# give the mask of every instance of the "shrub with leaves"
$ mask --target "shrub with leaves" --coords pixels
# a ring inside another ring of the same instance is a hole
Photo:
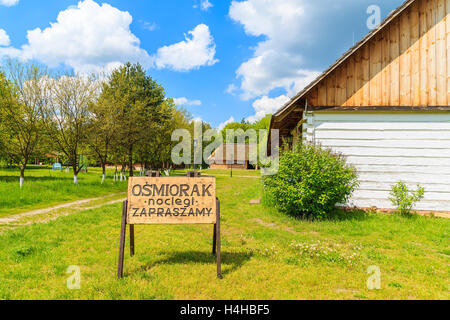
[[[347,202],[353,192],[358,186],[356,169],[347,163],[345,157],[330,150],[317,145],[302,144],[295,147],[293,151],[284,152],[280,157],[279,169],[278,174],[264,178],[264,185],[267,196],[280,211],[290,214],[318,218],[322,218],[333,212],[337,204],[343,204]]]
[[[425,189],[419,185],[417,185],[417,189],[414,191],[410,191],[407,185],[403,181],[399,181],[396,185],[392,186],[392,191],[391,189],[390,196],[391,194],[390,200],[397,209],[398,213],[406,215],[411,214],[411,212],[416,203],[424,199]]]

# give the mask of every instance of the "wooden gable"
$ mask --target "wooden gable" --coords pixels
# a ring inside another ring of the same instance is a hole
[[[450,21],[446,18],[450,10],[450,0],[416,0],[398,16],[380,30],[368,41],[364,45],[354,52],[330,73],[315,85],[304,97],[310,106],[333,107],[386,106],[448,106],[450,101],[450,91],[448,59],[449,59],[448,49],[450,45]]]

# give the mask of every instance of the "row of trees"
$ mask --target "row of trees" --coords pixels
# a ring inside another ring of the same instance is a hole
[[[20,167],[20,185],[23,185],[27,165],[34,156],[41,156],[46,153],[63,155],[74,174],[74,183],[78,183],[78,174],[81,170],[80,159],[81,154],[94,158],[103,169],[103,181],[105,177],[107,163],[121,164],[122,173],[128,165],[130,177],[134,175],[134,162],[144,163],[146,168],[159,167],[169,164],[172,149],[171,132],[178,127],[188,129],[192,126],[190,116],[186,111],[176,108],[172,99],[166,98],[163,87],[151,78],[139,64],[127,64],[103,78],[63,74],[58,75],[52,74],[44,67],[32,64],[23,64],[16,61],[9,61],[0,73],[0,156],[8,159]]]
[[[272,115],[269,114],[260,120],[253,123],[251,123],[244,119],[240,122],[234,122],[227,124],[221,132],[223,137],[223,141],[226,143],[234,143],[238,140],[240,135],[244,135],[249,130],[255,130],[257,137],[258,142],[259,140],[260,130],[269,130],[271,121]],[[232,130],[235,132],[234,141],[228,141],[227,136],[227,130]],[[248,137],[244,140],[249,143]]]

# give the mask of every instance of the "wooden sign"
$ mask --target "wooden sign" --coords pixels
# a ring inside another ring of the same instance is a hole
[[[162,178],[130,178],[129,182],[128,199],[128,211],[127,224],[216,224],[216,181],[214,177],[191,178],[184,177]]]
[[[125,247],[126,225],[130,225],[130,255],[135,256],[134,225],[181,224],[214,224],[212,253],[217,257],[217,276],[222,279],[221,268],[220,213],[220,203],[216,196],[216,181],[214,177],[132,177],[129,179],[128,198],[123,204],[119,257],[118,275],[119,279],[123,277],[124,251]]]

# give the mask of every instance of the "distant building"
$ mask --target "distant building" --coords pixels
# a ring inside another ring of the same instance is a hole
[[[255,155],[257,151],[257,145],[253,144],[222,144],[216,149],[208,159],[209,164],[211,169],[230,169],[231,167],[235,169],[255,169],[256,164],[252,164],[250,155],[253,151]]]

